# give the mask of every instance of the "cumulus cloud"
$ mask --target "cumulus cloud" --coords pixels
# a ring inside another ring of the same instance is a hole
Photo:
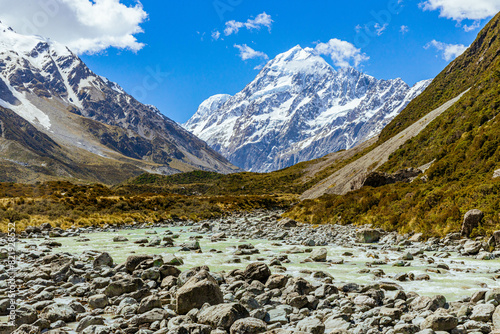
[[[332,60],[335,66],[342,67],[347,67],[352,66],[357,67],[363,62],[368,60],[369,58],[366,54],[362,53],[360,49],[357,48],[351,43],[334,38],[325,43],[318,43],[314,49],[318,54],[323,55],[329,56]]]
[[[211,34],[212,39],[217,40],[220,38],[221,33],[218,31],[213,31]]]
[[[2,11],[0,15],[0,20],[20,33],[30,35],[39,35],[50,38],[67,46],[76,53],[95,53],[113,47],[120,49],[129,49],[135,52],[143,48],[145,44],[138,42],[135,35],[143,32],[140,24],[147,20],[148,15],[144,10],[140,2],[130,6],[120,3],[120,0],[26,0],[20,1],[0,0],[0,7]]]
[[[431,11],[436,10],[440,10],[440,16],[460,22],[465,19],[476,20],[481,20],[496,15],[500,10],[500,0],[428,0],[418,4],[422,9]]]
[[[261,58],[265,60],[269,59],[268,55],[263,52],[254,50],[252,48],[245,44],[241,45],[235,44],[233,46],[239,50],[239,55],[242,60],[246,60],[250,59]]]
[[[402,35],[406,34],[409,30],[409,27],[405,25],[402,25],[400,28],[400,33],[404,34]]]
[[[260,14],[254,19],[249,19],[245,22],[240,22],[233,20],[226,22],[226,28],[224,29],[224,33],[227,37],[232,34],[237,34],[241,28],[245,28],[248,30],[260,30],[261,27],[267,27],[270,32],[273,20],[270,18],[272,17],[264,12]]]
[[[468,47],[461,44],[448,44],[434,40],[430,42],[423,48],[428,49],[432,47],[436,49],[442,54],[442,58],[447,61],[450,61],[456,58],[462,54]]]

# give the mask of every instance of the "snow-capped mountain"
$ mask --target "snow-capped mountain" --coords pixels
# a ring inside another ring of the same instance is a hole
[[[164,116],[153,106],[143,105],[128,94],[117,84],[93,73],[76,55],[63,45],[41,37],[20,35],[0,22],[0,106],[12,111],[20,117],[19,123],[41,133],[55,143],[59,151],[51,153],[49,162],[31,147],[25,145],[18,135],[12,138],[0,137],[0,161],[3,165],[9,162],[32,170],[46,167],[43,173],[53,176],[77,176],[86,179],[86,174],[104,181],[93,166],[98,165],[101,171],[112,165],[120,164],[133,175],[146,171],[170,174],[176,172],[196,169],[211,170],[225,173],[237,170],[228,161],[197,138],[170,119]],[[130,173],[122,172],[121,178],[128,177]],[[50,163],[58,167],[50,168]],[[81,168],[87,168],[84,173]]]
[[[203,102],[197,111],[184,127],[203,140],[237,166],[250,171],[267,172],[287,167],[302,161],[314,159],[335,151],[350,148],[376,135],[413,99],[417,96],[430,84],[431,80],[422,81],[410,88],[402,79],[386,80],[378,80],[353,68],[336,70],[311,49],[306,49],[296,46],[267,63],[254,80],[240,92],[233,96],[225,95],[215,95]]]

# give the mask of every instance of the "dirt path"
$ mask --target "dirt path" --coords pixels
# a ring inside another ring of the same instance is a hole
[[[390,139],[385,142],[357,160],[349,164],[318,183],[318,184],[304,192],[301,196],[301,200],[317,198],[324,194],[335,194],[342,195],[350,191],[358,189],[361,187],[362,180],[365,175],[377,169],[388,160],[389,156],[408,140],[416,136],[435,119],[443,113],[460,99],[468,90],[455,98],[445,103]]]

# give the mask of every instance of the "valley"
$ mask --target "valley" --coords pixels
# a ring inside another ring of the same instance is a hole
[[[119,43],[117,54],[97,45],[77,53],[52,38],[20,33],[0,21],[0,334],[427,334],[500,334],[500,12],[490,3],[487,23],[475,18],[470,26],[442,11],[438,19],[453,19],[464,44],[448,44],[435,39],[422,46],[415,27],[380,25],[365,48],[334,38],[309,42],[288,32],[301,21],[289,23],[286,34],[276,21],[287,17],[263,12],[244,21],[228,20],[210,33],[188,29],[193,36],[172,43],[172,31],[142,43],[134,35],[145,31],[138,24],[123,39],[105,38]],[[167,83],[148,85],[151,75],[137,76],[148,60],[171,66]],[[446,62],[428,81],[418,70],[439,64],[438,55]],[[90,66],[123,79],[127,89],[92,70]],[[131,7],[118,1],[109,1],[123,10],[143,11],[141,2]],[[432,0],[414,6],[413,11],[435,11]],[[283,37],[266,44],[256,37],[276,32]],[[231,50],[243,63],[234,64],[225,54]],[[238,44],[232,41],[250,34],[257,38]],[[412,85],[393,75],[397,70],[405,73]],[[91,9],[105,2],[83,0]],[[230,9],[232,15],[256,3]],[[435,60],[421,54],[437,49]],[[358,34],[370,27],[358,25],[353,30]],[[273,53],[253,49],[266,45]],[[119,57],[125,63],[108,68]],[[191,114],[179,116],[178,110],[192,110]],[[481,4],[463,0],[471,8]],[[365,51],[375,49],[372,60]],[[145,101],[158,102],[162,110]],[[60,5],[72,6],[72,2],[59,1]],[[124,22],[132,16],[118,16]]]

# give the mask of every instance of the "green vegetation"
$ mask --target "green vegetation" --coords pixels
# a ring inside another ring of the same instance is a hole
[[[187,196],[171,194],[136,193],[125,193],[121,188],[119,196],[116,190],[99,184],[91,185],[77,185],[67,182],[49,182],[33,185],[29,185],[9,183],[0,183],[0,230],[5,231],[9,222],[15,222],[17,230],[22,230],[31,224],[37,226],[47,222],[61,228],[93,226],[100,226],[106,224],[127,224],[133,222],[157,222],[169,219],[190,219],[197,220],[223,216],[236,211],[248,211],[256,209],[281,209],[290,207],[297,199],[291,196],[254,195],[250,196]]]
[[[286,215],[296,219],[313,223],[329,223],[339,221],[343,223],[371,223],[389,230],[424,232],[427,236],[440,235],[459,230],[463,215],[468,209],[477,208],[485,212],[485,223],[475,233],[484,234],[500,228],[500,180],[492,178],[494,170],[500,168],[500,120],[497,116],[500,110],[500,19],[500,13],[481,32],[477,39],[465,53],[454,61],[438,76],[424,93],[417,98],[381,132],[379,143],[383,142],[408,126],[431,110],[469,88],[469,92],[458,102],[434,121],[416,137],[406,143],[390,157],[388,162],[381,167],[382,171],[391,172],[410,167],[417,167],[435,161],[426,173],[427,182],[417,181],[407,184],[394,184],[376,188],[366,187],[343,196],[324,196],[317,200],[304,202],[291,209]]]
[[[247,172],[224,175],[211,172],[198,171],[165,176],[153,174],[144,174],[128,181],[122,185],[116,188],[118,192],[166,192],[187,195],[267,195],[294,194],[299,194],[306,190],[308,186],[299,181],[300,178],[303,174],[301,166],[297,165],[286,169],[270,173],[253,173]]]

